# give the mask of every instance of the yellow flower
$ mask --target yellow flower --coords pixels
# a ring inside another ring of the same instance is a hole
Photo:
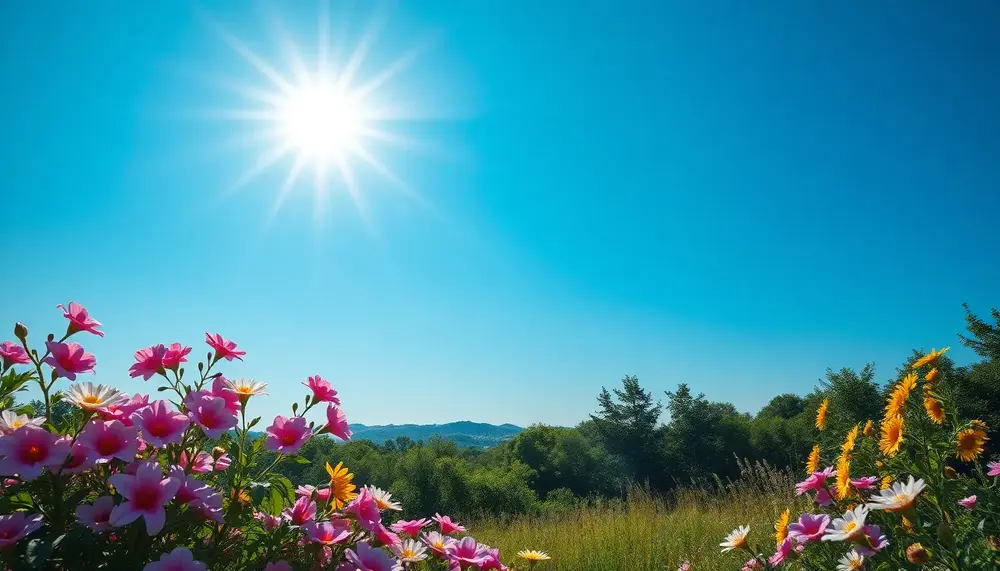
[[[859,426],[855,425],[848,433],[843,444],[841,448],[843,454],[846,455],[852,451],[856,443],[857,438],[859,434]]]
[[[885,455],[891,457],[895,456],[898,452],[904,438],[904,424],[901,416],[893,416],[883,421],[881,428],[880,450]]]
[[[825,398],[820,405],[817,412],[815,423],[816,428],[821,431],[825,429],[827,420],[827,414],[829,406],[829,399]]]
[[[986,423],[978,419],[975,419],[970,422],[971,427],[977,430],[984,432],[988,432],[988,427]]]
[[[924,397],[923,404],[929,418],[936,424],[943,424],[945,417],[945,413],[941,402],[928,390],[929,385],[924,385]]]
[[[550,560],[552,558],[545,552],[534,550],[523,550],[517,553],[518,557],[527,561],[530,567],[534,567],[537,563]]]
[[[781,545],[787,537],[788,526],[790,521],[790,510],[786,509],[779,517],[774,525],[776,545],[780,548]]]
[[[914,527],[911,521],[905,517],[903,517],[901,522],[903,527],[905,531],[908,535],[914,535],[915,532]]]
[[[984,452],[983,444],[988,440],[985,432],[976,428],[969,428],[959,432],[956,442],[956,456],[961,460],[965,462],[971,462]]]
[[[864,436],[869,437],[873,434],[873,420],[867,420],[862,432]]]
[[[331,510],[341,509],[358,495],[355,491],[357,488],[353,481],[354,473],[349,473],[348,469],[343,466],[343,462],[339,462],[335,468],[331,467],[328,461],[325,466],[330,478],[330,488],[331,492],[330,505]]]
[[[807,475],[810,475],[819,470],[820,458],[820,446],[816,443],[813,447],[808,457],[806,468]]]
[[[909,394],[916,385],[917,379],[916,374],[910,374],[903,378],[895,388],[889,398],[887,403],[885,417],[888,417],[901,415]]]
[[[893,482],[893,478],[889,475],[885,475],[882,479],[880,483],[880,490],[885,490],[890,488]]]
[[[850,479],[851,461],[849,456],[845,454],[838,459],[836,467],[837,473],[837,477],[835,489],[835,494],[838,500],[844,500],[849,496],[851,491],[850,484]]]
[[[950,347],[946,347],[939,351],[932,349],[931,352],[916,360],[911,367],[914,370],[926,365],[932,365],[943,355],[948,351]]]
[[[925,375],[925,380],[930,383],[935,382],[939,376],[939,371],[937,368],[933,368]]]

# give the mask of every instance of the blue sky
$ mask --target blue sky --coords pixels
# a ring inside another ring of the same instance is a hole
[[[80,301],[105,325],[108,337],[82,339],[98,358],[96,379],[131,392],[153,388],[127,376],[132,352],[154,343],[187,342],[202,352],[204,331],[220,332],[248,351],[247,361],[223,371],[269,381],[273,398],[258,402],[259,414],[283,413],[307,375],[321,373],[340,390],[352,423],[476,421],[575,424],[595,408],[597,391],[632,373],[659,395],[681,382],[752,412],[778,391],[808,392],[825,370],[875,361],[884,381],[913,348],[958,344],[964,300],[981,313],[1000,303],[996,241],[989,232],[1000,209],[1000,151],[999,10],[991,3],[696,3],[455,2],[386,5],[331,3],[331,39],[355,47],[378,15],[386,21],[358,74],[369,78],[415,46],[420,55],[376,93],[387,104],[412,104],[423,118],[391,125],[409,144],[374,143],[372,153],[420,196],[419,201],[361,161],[353,161],[365,207],[358,209],[339,180],[331,181],[326,209],[317,209],[311,180],[299,180],[274,216],[271,207],[293,160],[287,157],[232,193],[232,186],[258,157],[245,122],[213,120],[208,111],[252,106],[225,85],[274,86],[220,39],[220,26],[289,76],[275,22],[304,50],[316,50],[318,6],[310,2],[248,5],[11,2],[0,4],[0,178],[2,187],[0,238],[7,254],[0,286],[0,323],[27,322],[37,342],[64,325],[55,304]],[[959,363],[974,358],[966,349],[953,349]]]

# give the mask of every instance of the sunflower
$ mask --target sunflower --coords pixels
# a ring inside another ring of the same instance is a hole
[[[923,404],[929,418],[936,424],[943,424],[945,417],[945,413],[941,402],[928,390],[929,385],[924,385],[924,397]]]
[[[897,454],[904,438],[904,423],[901,416],[893,416],[884,420],[881,427],[880,451],[886,456],[892,457]]]
[[[939,376],[939,371],[937,368],[933,368],[925,375],[925,380],[930,383],[935,382]]]
[[[862,432],[864,436],[869,437],[873,434],[873,420],[867,420]]]
[[[790,510],[786,509],[778,518],[774,525],[776,545],[780,548],[781,545],[787,537],[788,526],[790,521]]]
[[[838,500],[844,500],[849,496],[851,489],[850,487],[851,483],[850,479],[851,459],[846,453],[839,457],[836,467],[836,481],[835,494]]]
[[[853,449],[856,443],[857,438],[859,434],[860,427],[856,424],[848,433],[843,444],[841,448],[843,454],[846,455],[850,453]]]
[[[984,432],[988,432],[988,427],[986,423],[978,419],[973,419],[975,420],[970,421],[970,426],[974,429],[976,429]]]
[[[820,446],[816,443],[813,447],[808,457],[806,467],[807,475],[810,475],[819,470],[820,458]]]
[[[939,351],[932,349],[931,352],[916,360],[911,367],[914,370],[926,365],[932,365],[943,355],[949,350],[948,346]]]
[[[956,441],[956,456],[964,462],[971,462],[984,452],[984,444],[988,439],[985,432],[976,428],[969,428],[959,432]]]
[[[829,398],[825,398],[820,405],[817,411],[815,423],[816,428],[821,431],[826,428],[827,420],[827,414],[829,406]]]
[[[910,374],[903,378],[895,388],[888,399],[887,403],[885,417],[897,416],[901,414],[905,405],[910,392],[916,387],[917,379],[916,374]]]
[[[357,487],[352,481],[354,476],[353,473],[349,473],[348,468],[343,466],[343,462],[339,462],[335,468],[331,467],[328,461],[325,467],[330,477],[330,488],[331,492],[330,505],[331,510],[341,509],[358,495],[355,491]]]

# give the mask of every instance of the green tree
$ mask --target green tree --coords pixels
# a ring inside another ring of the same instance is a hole
[[[775,417],[785,419],[790,419],[795,417],[805,411],[805,401],[801,396],[790,393],[784,393],[774,397],[756,414],[757,418]]]
[[[670,420],[667,426],[664,444],[664,453],[674,479],[678,481],[685,481],[717,475],[722,478],[735,477],[738,473],[737,459],[753,456],[753,448],[750,441],[749,416],[740,414],[732,404],[709,402],[703,394],[693,395],[687,384],[681,383],[675,391],[667,391]]]
[[[622,380],[623,387],[610,392],[603,387],[598,399],[599,409],[591,418],[607,449],[622,459],[626,473],[639,482],[649,482],[655,485],[662,476],[659,463],[658,445],[663,433],[658,427],[662,406],[659,401],[654,401],[651,393],[642,389],[636,376],[625,376]]]

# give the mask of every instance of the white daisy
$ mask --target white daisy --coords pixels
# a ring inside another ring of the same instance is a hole
[[[849,541],[863,536],[865,521],[868,514],[868,510],[864,505],[860,505],[852,510],[846,511],[841,518],[835,518],[822,538],[823,541]]]
[[[45,418],[32,418],[26,415],[19,415],[10,410],[5,410],[0,413],[0,434],[10,434],[22,426],[29,424],[37,426],[41,426],[45,422]]]
[[[865,557],[854,550],[852,550],[839,560],[839,564],[837,568],[838,571],[859,571],[864,569],[865,561]]]
[[[392,500],[392,494],[386,491],[380,489],[374,486],[367,486],[368,490],[377,503],[379,510],[388,510],[401,511],[402,507],[400,503]]]
[[[112,387],[99,384],[95,386],[92,382],[78,382],[72,384],[64,397],[67,401],[87,411],[92,412],[104,407],[120,402],[126,398],[121,391]]]
[[[413,539],[408,539],[400,545],[393,545],[392,549],[402,562],[407,563],[413,563],[418,562],[427,558],[427,549],[425,545]]]
[[[743,549],[747,547],[747,540],[750,530],[750,526],[741,526],[728,534],[723,542],[718,545],[724,549],[720,550],[724,553],[737,549]]]
[[[233,391],[242,398],[247,398],[251,396],[262,395],[267,395],[266,388],[268,384],[251,379],[244,379],[227,379],[225,382],[226,387]]]
[[[867,508],[874,510],[885,510],[891,512],[900,512],[909,510],[913,505],[917,497],[923,490],[926,486],[922,479],[914,480],[912,474],[905,484],[898,482],[895,483],[888,489],[881,491],[880,495],[871,497]]]

